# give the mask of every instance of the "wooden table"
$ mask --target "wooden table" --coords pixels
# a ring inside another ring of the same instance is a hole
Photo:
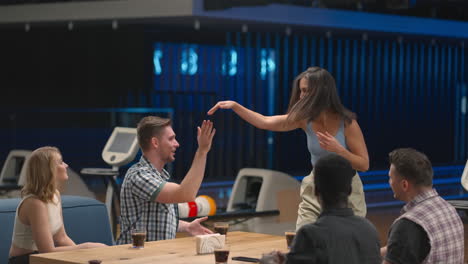
[[[70,251],[32,255],[30,258],[30,264],[88,264],[88,260],[97,259],[102,260],[102,264],[120,263],[131,264],[159,263],[182,264],[214,264],[214,254],[196,255],[195,237],[187,237],[170,240],[146,242],[144,249],[134,249],[127,245],[120,245],[103,248],[83,249]],[[274,250],[287,251],[285,236],[277,236],[254,233],[234,231],[228,233],[227,242],[230,248],[229,263],[246,263],[230,260],[234,256],[243,256],[247,257],[260,258],[262,254]]]

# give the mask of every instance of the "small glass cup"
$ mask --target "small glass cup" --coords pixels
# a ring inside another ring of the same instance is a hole
[[[292,230],[285,232],[285,236],[287,244],[288,249],[291,249],[296,233],[296,231]]]
[[[226,264],[228,261],[228,259],[230,251],[229,247],[225,246],[225,247],[217,249],[214,250],[215,262],[217,264]]]
[[[137,228],[139,229],[132,229],[131,233],[132,237],[132,247],[137,249],[141,249],[144,248],[144,244],[146,239],[146,230],[142,228]]]
[[[228,231],[229,227],[229,223],[227,222],[215,222],[214,225],[214,229],[215,233],[218,233],[222,235],[226,235],[227,236]]]

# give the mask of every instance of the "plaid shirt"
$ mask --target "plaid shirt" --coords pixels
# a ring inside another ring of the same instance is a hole
[[[158,172],[146,158],[142,156],[139,162],[135,164],[127,171],[121,190],[121,234],[116,244],[125,244],[132,243],[131,234],[131,230],[135,228],[144,228],[147,232],[147,241],[174,239],[178,226],[178,211],[177,204],[171,204],[159,203],[154,201],[170,177],[169,173],[163,169],[162,173]]]
[[[430,241],[431,248],[429,253],[422,263],[432,263],[459,264],[463,263],[464,257],[464,228],[461,220],[454,207],[441,198],[433,188],[432,190],[419,194],[411,201],[403,207],[401,216],[394,221],[396,222],[403,218],[410,220],[421,226],[427,234]]]

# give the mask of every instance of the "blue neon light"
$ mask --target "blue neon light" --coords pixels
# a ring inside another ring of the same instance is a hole
[[[260,73],[261,79],[265,81],[267,74],[274,73],[276,68],[275,55],[273,50],[269,50],[269,52],[265,49],[261,49],[261,57],[260,66],[261,64]]]
[[[181,67],[180,65],[181,74],[188,75],[195,75],[198,71],[198,55],[194,48],[195,47],[190,47],[187,49],[182,51],[181,56]]]
[[[225,77],[227,75],[231,76],[235,76],[237,74],[237,70],[238,56],[237,51],[234,49],[230,49],[223,57],[222,69],[222,73]]]
[[[155,49],[154,52],[153,60],[154,68],[154,74],[157,75],[161,75],[162,71],[161,63],[161,59],[163,56],[163,54],[161,50],[159,49]]]

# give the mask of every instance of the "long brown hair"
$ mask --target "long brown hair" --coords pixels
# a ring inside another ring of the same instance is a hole
[[[351,123],[354,118],[355,120],[357,115],[344,107],[342,104],[337,91],[335,80],[331,74],[325,69],[318,67],[309,67],[308,69],[297,76],[293,82],[292,92],[287,113],[289,120],[295,122],[295,121],[306,120],[309,122],[315,120],[324,110],[330,110],[341,117],[345,122],[347,124]],[[300,83],[301,79],[306,79],[308,83],[308,93],[304,98],[300,99]]]
[[[57,189],[55,178],[55,173],[57,166],[57,160],[61,155],[59,150],[55,147],[46,146],[34,150],[29,159],[27,165],[26,178],[27,176],[26,182],[22,190],[22,195],[23,197],[30,194],[36,196],[40,200],[44,202],[52,202]]]

